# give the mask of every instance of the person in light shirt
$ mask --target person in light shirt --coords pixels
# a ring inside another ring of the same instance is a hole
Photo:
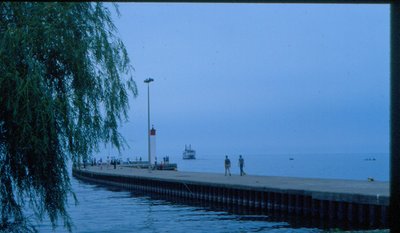
[[[225,163],[225,177],[228,173],[229,175],[230,176],[231,176],[230,167],[231,167],[231,163],[227,155],[226,154]]]

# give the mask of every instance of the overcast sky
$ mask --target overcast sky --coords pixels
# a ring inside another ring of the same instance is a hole
[[[155,80],[150,86],[151,122],[157,130],[157,156],[181,155],[185,144],[190,144],[201,154],[233,154],[320,153],[389,152],[389,5],[349,5],[213,4],[182,4],[124,3],[119,5],[121,16],[114,20],[135,69],[134,78],[138,86],[139,96],[130,101],[129,121],[120,129],[131,147],[122,152],[123,156],[147,156],[147,85],[142,81],[150,77]]]

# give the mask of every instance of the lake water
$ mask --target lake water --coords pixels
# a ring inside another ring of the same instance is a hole
[[[133,192],[124,191],[80,181],[73,178],[71,182],[80,204],[76,206],[71,203],[68,209],[74,223],[74,232],[86,233],[107,232],[223,232],[323,232],[323,230],[312,228],[298,228],[285,222],[271,220],[268,216],[256,216],[250,213],[233,213],[205,206],[195,206],[178,202],[162,200]],[[389,154],[315,154],[289,155],[243,155],[245,162],[245,171],[251,175],[282,176],[365,180],[370,177],[380,181],[389,181]],[[224,155],[197,155],[198,160],[183,160],[179,157],[170,156],[170,161],[178,164],[178,170],[185,171],[214,172],[224,173],[223,163]],[[37,225],[39,232],[53,232],[51,225],[47,219]],[[231,170],[234,175],[239,173],[237,162],[239,155],[229,155],[233,165]],[[67,232],[61,224],[54,232]]]

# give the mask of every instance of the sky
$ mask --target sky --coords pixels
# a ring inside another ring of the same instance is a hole
[[[130,146],[120,153],[124,157],[147,156],[147,85],[142,81],[150,77],[156,80],[150,84],[150,106],[151,122],[157,131],[157,156],[181,155],[185,144],[191,144],[198,154],[276,154],[299,153],[389,153],[389,5],[362,5],[264,4],[120,3],[120,18],[113,14],[119,37],[123,40],[135,71],[134,77],[140,94],[135,98],[130,98],[129,120],[122,125],[121,132]],[[116,153],[113,149],[103,149],[99,154]]]

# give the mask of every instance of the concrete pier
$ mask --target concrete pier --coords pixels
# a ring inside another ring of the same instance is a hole
[[[367,229],[388,228],[389,182],[343,180],[261,176],[224,176],[224,174],[168,171],[152,171],[122,167],[113,168],[104,166],[102,168],[89,166],[84,169],[73,169],[73,174],[76,178],[108,185],[116,186],[128,190],[134,190],[167,198],[177,198],[214,205],[219,205],[231,208],[246,208],[275,218],[286,219],[295,218],[295,222],[306,223],[307,226],[324,228]]]

